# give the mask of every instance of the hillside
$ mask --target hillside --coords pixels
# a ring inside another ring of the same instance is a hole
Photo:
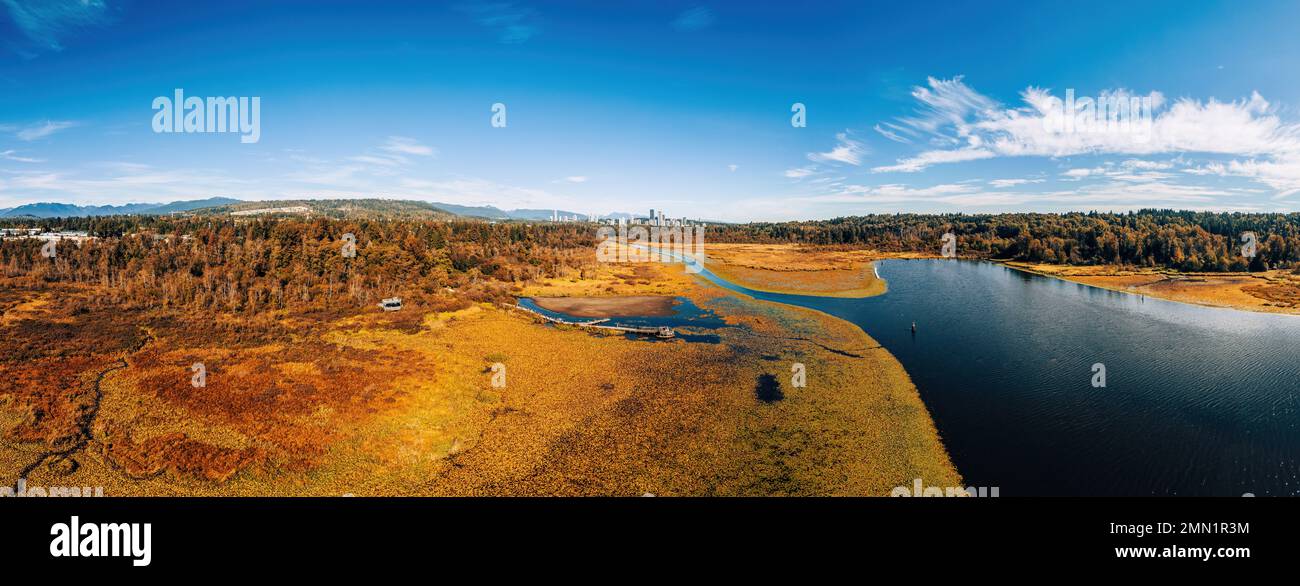
[[[118,205],[88,206],[51,202],[45,202],[26,204],[0,211],[0,217],[30,217],[35,218],[80,217],[119,215],[166,214],[224,205],[240,202],[234,198],[214,197],[200,200],[178,201],[167,203],[139,203]]]
[[[437,219],[446,220],[454,219],[458,216],[427,202],[403,200],[367,199],[333,199],[329,200],[294,200],[244,201],[194,210],[193,213],[200,215],[275,216],[321,216],[338,219],[377,218]]]

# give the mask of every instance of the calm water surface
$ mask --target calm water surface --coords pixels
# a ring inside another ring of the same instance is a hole
[[[719,336],[707,332],[727,325],[724,320],[714,312],[700,307],[688,298],[676,297],[672,308],[673,314],[669,316],[639,316],[633,315],[612,317],[604,325],[611,325],[633,327],[653,327],[668,326],[675,330],[676,338],[690,342],[717,343],[721,340]],[[549,310],[539,306],[533,298],[522,297],[517,299],[518,305],[547,316],[577,322],[591,321],[597,318],[573,316],[562,312]],[[628,334],[628,339],[652,342],[662,342],[658,338]]]
[[[835,299],[754,292],[701,273],[719,285],[757,297],[816,309],[857,324],[898,358],[913,379],[967,485],[1000,487],[1000,495],[1298,495],[1300,484],[1300,318],[1180,304],[1089,287],[1015,271],[994,263],[947,260],[893,260],[880,263],[879,273],[890,285],[886,295],[865,299]],[[1092,364],[1105,364],[1106,388],[1092,387]]]

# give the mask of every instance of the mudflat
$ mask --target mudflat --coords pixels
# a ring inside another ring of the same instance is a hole
[[[833,297],[860,298],[883,294],[887,289],[886,283],[876,276],[873,263],[884,258],[923,258],[931,256],[920,253],[892,253],[846,247],[832,247],[797,244],[753,244],[722,243],[707,245],[707,268],[721,278],[754,290],[777,293]]]

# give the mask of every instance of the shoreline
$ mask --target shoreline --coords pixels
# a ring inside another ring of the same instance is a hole
[[[929,407],[921,397],[920,392],[912,378],[900,361],[864,329],[859,325],[816,309],[775,301],[757,299],[743,292],[726,288],[714,283],[702,275],[697,274],[698,279],[708,283],[708,285],[732,295],[737,295],[754,302],[774,305],[794,310],[811,312],[827,320],[848,326],[867,343],[885,357],[889,367],[898,369],[903,385],[909,388],[920,404],[927,422],[928,434],[937,444],[948,469],[956,476],[957,487],[963,485],[964,479],[955,464],[934,419]],[[737,287],[757,292],[825,297],[842,297],[833,295],[820,295],[805,293],[790,293],[760,290],[724,277],[706,266],[705,270],[709,272],[715,277]],[[858,298],[863,298],[883,294],[885,290],[875,294]],[[870,263],[874,270],[876,260]]]
[[[706,267],[711,273],[731,283],[758,292],[802,296],[861,299],[888,293],[888,283],[878,275],[877,263],[881,260],[896,259],[930,258],[934,256],[923,253],[890,253],[869,249],[837,248],[819,248],[796,244],[769,244],[724,243],[711,245],[706,253]]]
[[[1198,306],[1283,315],[1300,315],[1300,274],[1278,269],[1257,273],[1211,272],[1186,273],[1164,269],[1127,267],[1115,265],[1060,265],[996,259],[958,259],[963,260],[986,260],[1014,270],[1107,290]],[[889,289],[887,281],[877,275],[877,265],[880,260],[938,258],[931,253],[882,253],[869,249],[848,250],[795,244],[745,244],[727,243],[716,245],[707,265],[710,272],[732,284],[757,292],[801,296],[860,299],[885,294]]]
[[[1275,277],[1258,273],[1182,273],[1171,271],[1165,272],[1147,269],[1123,269],[1112,266],[1047,265],[1060,268],[1055,271],[1041,269],[1042,265],[1018,261],[988,260],[1013,270],[1105,290],[1197,306],[1278,315],[1300,316],[1300,306],[1281,307],[1273,305],[1267,305],[1260,301],[1255,304],[1201,298],[1177,291],[1152,290],[1151,287],[1207,283],[1204,287],[1212,293],[1249,295],[1233,286],[1243,283],[1215,283],[1207,280],[1243,281],[1247,279],[1263,280],[1266,285]],[[1108,284],[1099,280],[1106,278],[1119,279],[1124,277],[1140,279],[1155,279],[1148,283],[1136,284]],[[1067,270],[1098,270],[1096,275],[1064,274]],[[1099,271],[1106,271],[1126,274],[1108,274]],[[1247,283],[1252,286],[1261,283]]]

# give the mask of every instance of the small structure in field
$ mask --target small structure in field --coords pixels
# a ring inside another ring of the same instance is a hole
[[[378,305],[378,306],[385,311],[398,311],[402,309],[402,301],[400,297],[384,298]]]

